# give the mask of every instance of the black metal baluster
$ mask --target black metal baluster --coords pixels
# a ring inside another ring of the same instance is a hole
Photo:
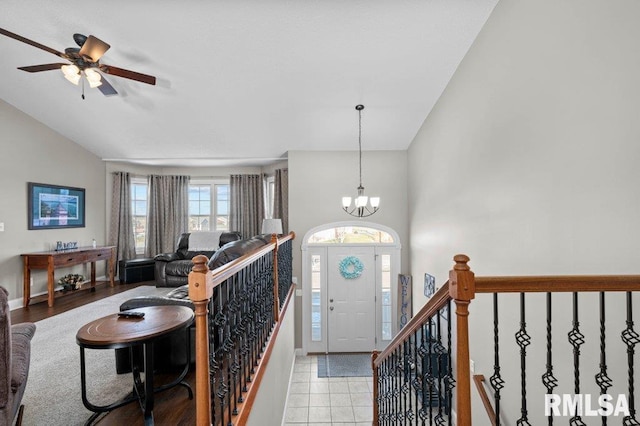
[[[436,389],[437,393],[438,413],[435,418],[436,425],[440,426],[444,426],[445,422],[443,410],[444,399],[442,394],[443,388],[443,374],[442,370],[443,360],[445,354],[445,350],[441,340],[441,317],[438,311],[436,314],[436,346],[435,344],[436,354],[437,382]]]
[[[600,395],[607,394],[608,388],[612,386],[612,381],[607,374],[606,349],[606,337],[605,314],[605,293],[600,291],[599,298],[600,322],[600,365],[599,363],[600,371],[595,376],[595,380],[600,389]],[[601,416],[602,424],[603,426],[607,426],[607,416]]]
[[[493,293],[493,323],[494,345],[494,372],[490,379],[490,383],[494,391],[495,411],[495,418],[496,426],[500,426],[500,406],[501,390],[504,386],[504,381],[501,377],[499,355],[499,318],[498,297],[498,293]]]
[[[390,425],[391,423],[392,404],[391,395],[392,397],[391,388],[392,385],[391,380],[391,356],[385,360],[385,404],[384,402],[385,412],[384,419],[386,424]]]
[[[380,384],[381,390],[379,397],[379,420],[381,420],[383,424],[388,424],[387,420],[389,411],[388,384],[389,379],[388,370],[389,358],[386,358],[381,365],[382,376],[378,379]]]
[[[448,422],[449,426],[452,426],[453,422],[451,414],[451,408],[453,392],[456,382],[453,376],[452,367],[452,343],[451,322],[452,318],[451,313],[451,300],[449,300],[446,307],[447,319],[447,373],[445,382],[447,399],[446,412],[448,416]]]
[[[568,335],[570,344],[573,346],[574,370],[574,395],[580,395],[580,374],[579,376],[580,346],[585,343],[584,336],[579,329],[578,302],[578,292],[573,292],[573,328]],[[570,419],[569,424],[572,426],[584,426],[585,424],[582,420],[579,412],[576,412],[574,416]]]
[[[526,347],[530,344],[531,338],[526,331],[525,298],[525,294],[520,292],[520,329],[515,335],[517,344],[520,348],[521,380],[521,416],[517,421],[517,426],[524,425],[529,426],[528,417],[526,391]]]
[[[634,379],[634,363],[635,345],[639,343],[640,339],[638,334],[634,329],[632,301],[632,292],[626,292],[626,310],[627,312],[626,327],[622,334],[622,339],[627,347],[628,371],[628,396],[629,416],[625,416],[623,420],[623,426],[635,426],[640,424],[636,418]]]
[[[426,372],[425,366],[428,353],[426,331],[426,325],[424,324],[420,327],[421,339],[420,347],[418,351],[420,358],[419,364],[420,384],[421,388],[419,405],[420,405],[418,413],[423,426],[425,426],[428,415],[426,407],[426,396],[428,391],[427,387]]]
[[[420,411],[422,407],[421,406],[422,385],[421,350],[422,340],[421,336],[422,330],[422,326],[420,329],[416,329],[414,333],[415,344],[414,353],[414,377],[413,386],[414,390],[413,393],[415,397],[415,408],[416,424],[418,419],[421,419]]]
[[[433,374],[433,358],[434,350],[433,345],[434,341],[433,337],[433,319],[431,316],[428,320],[428,358],[427,375],[428,389],[427,398],[429,410],[429,422],[430,426],[432,426],[434,421],[433,410],[433,396],[435,389],[435,382]]]
[[[416,343],[413,332],[412,334],[408,336],[408,351],[409,351],[406,355],[408,370],[406,374],[407,378],[406,383],[407,390],[406,394],[407,402],[406,419],[408,419],[413,426],[414,423],[415,416],[415,412],[413,409],[413,399],[414,395],[413,388],[413,381],[415,377],[416,368],[415,367],[415,363],[413,357],[415,353],[414,348]]]
[[[399,347],[394,350],[394,383],[392,391],[395,404],[394,405],[394,411],[392,417],[392,423],[397,424],[398,421],[400,421],[400,412],[401,408],[400,405],[399,390],[401,386],[400,382],[401,372],[401,367],[402,359]]]
[[[553,394],[553,390],[557,385],[557,380],[553,374],[552,339],[552,296],[549,291],[546,295],[546,370],[542,377],[542,382],[545,387],[548,394]],[[553,425],[553,416],[548,416],[548,425]]]

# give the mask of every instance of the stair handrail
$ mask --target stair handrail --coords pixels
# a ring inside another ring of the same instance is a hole
[[[246,267],[270,252],[274,251],[274,269],[277,270],[277,247],[287,241],[295,238],[295,232],[280,236],[272,234],[271,242],[232,261],[210,272],[207,264],[209,260],[205,255],[194,256],[193,261],[194,265],[188,279],[189,291],[189,298],[194,303],[195,319],[195,359],[196,369],[195,373],[196,425],[201,426],[211,426],[211,390],[209,380],[210,373],[209,364],[209,347],[208,304],[213,295],[214,288],[233,276]],[[278,305],[274,302],[274,319],[278,319]],[[277,272],[274,276],[274,288],[278,289]]]
[[[473,375],[473,380],[475,384],[488,416],[491,422],[492,426],[496,426],[496,420],[495,422],[496,415],[495,411],[488,396],[484,383],[485,379],[484,375],[480,374],[475,374],[477,375]]]

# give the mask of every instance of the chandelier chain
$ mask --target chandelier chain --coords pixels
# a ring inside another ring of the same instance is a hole
[[[361,116],[362,110],[360,109],[358,110],[359,118],[359,169],[359,184],[361,188],[362,186],[362,155],[361,140],[362,126],[361,124],[362,120]]]
[[[342,202],[343,210],[348,214],[355,217],[362,218],[370,216],[377,212],[380,202],[380,197],[367,197],[364,192],[364,188],[362,184],[362,111],[365,107],[359,103],[355,108],[358,112],[358,149],[359,171],[359,184],[353,206],[352,203],[352,197],[342,197]]]

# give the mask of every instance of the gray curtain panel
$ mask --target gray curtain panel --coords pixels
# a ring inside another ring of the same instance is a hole
[[[265,216],[263,181],[261,175],[230,175],[230,229],[241,233],[242,238],[248,238],[260,234],[261,230],[262,222]]]
[[[134,236],[134,231],[131,208],[131,178],[129,172],[114,172],[112,175],[112,193],[109,234],[108,239],[108,245],[116,246],[117,256],[117,260],[124,259],[133,259],[136,257]],[[116,269],[118,263],[116,261]]]
[[[285,234],[289,232],[288,218],[289,214],[288,209],[288,169],[275,169],[274,188],[274,209],[273,218],[280,218],[282,222],[283,232]]]
[[[176,248],[176,243],[180,234],[188,231],[188,196],[189,176],[173,176],[151,175],[149,179],[149,202],[146,256],[152,257],[160,253],[173,252]]]

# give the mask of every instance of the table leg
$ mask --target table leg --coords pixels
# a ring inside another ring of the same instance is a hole
[[[54,278],[54,269],[53,258],[51,255],[48,260],[47,273],[47,279],[48,301],[48,306],[53,308],[54,304],[54,285],[55,287]]]
[[[160,392],[174,387],[178,385],[182,386],[186,388],[188,392],[188,396],[190,400],[193,399],[193,392],[190,385],[184,380],[189,371],[191,355],[191,332],[190,327],[186,327],[186,357],[187,361],[184,368],[177,378],[173,381],[169,383],[162,385],[155,389],[155,392]]]
[[[110,284],[111,288],[115,286],[114,280],[115,278],[115,270],[116,252],[115,248],[111,248],[111,255],[108,261],[109,276]]]
[[[28,307],[30,300],[30,289],[31,271],[29,265],[28,257],[26,255],[23,259],[23,307]]]
[[[91,291],[93,292],[95,291],[96,279],[96,263],[97,262],[93,261],[90,263],[91,283]]]
[[[97,406],[93,404],[88,400],[87,395],[86,374],[85,351],[84,347],[80,345],[81,383],[81,394],[83,405],[89,410],[93,412],[89,419],[85,422],[85,426],[91,425],[100,415],[102,413],[107,412],[136,400],[135,394],[133,392],[120,401],[104,406]]]
[[[145,385],[144,396],[144,416],[145,426],[152,426],[154,423],[152,410],[154,405],[154,398],[153,377],[154,373],[153,358],[153,342],[149,342],[144,345],[145,371],[145,380],[144,387]]]

